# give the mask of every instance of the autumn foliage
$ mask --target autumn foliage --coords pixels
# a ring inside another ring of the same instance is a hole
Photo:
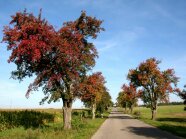
[[[87,77],[81,85],[80,89],[82,94],[81,96],[81,100],[87,105],[89,105],[92,109],[92,117],[94,120],[95,116],[96,104],[101,101],[103,94],[106,93],[107,89],[106,91],[105,83],[106,83],[104,78],[101,72],[96,72],[91,75],[87,76]]]
[[[137,88],[133,85],[132,84],[128,85],[124,84],[122,87],[123,98],[125,101],[125,103],[127,103],[131,111],[131,114],[133,112],[133,108],[136,103],[137,103],[138,99],[141,95],[141,90],[137,90]]]
[[[49,24],[46,20],[41,18],[41,11],[37,18],[31,13],[27,13],[26,10],[23,12],[18,12],[13,16],[9,26],[4,27],[4,34],[3,41],[7,43],[7,47],[11,52],[8,62],[12,62],[17,65],[17,69],[12,72],[12,77],[21,81],[26,77],[30,77],[34,75],[36,77],[33,83],[31,83],[26,94],[27,98],[31,91],[35,91],[41,86],[46,97],[40,102],[42,103],[48,99],[48,102],[55,101],[62,99],[63,100],[64,114],[64,128],[71,128],[71,110],[72,102],[79,94],[76,88],[83,79],[86,74],[95,64],[95,59],[98,55],[95,46],[90,42],[91,38],[95,39],[100,31],[105,30],[101,27],[102,21],[95,18],[96,17],[87,16],[85,12],[82,12],[80,16],[77,20],[73,21],[65,22],[59,30],[55,30],[53,26]]]
[[[157,107],[158,100],[159,101],[168,101],[168,94],[172,92],[177,92],[180,90],[177,88],[173,87],[174,85],[175,87],[178,81],[178,77],[175,76],[175,73],[173,69],[168,69],[162,72],[158,66],[158,64],[161,62],[154,58],[150,58],[143,62],[135,69],[131,69],[128,74],[128,79],[131,83],[133,85],[136,87],[141,87],[142,89],[142,93],[141,97],[145,104],[146,104],[151,108],[152,112],[152,119],[156,119],[155,118]]]

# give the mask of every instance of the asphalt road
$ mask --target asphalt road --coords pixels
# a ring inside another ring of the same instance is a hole
[[[109,116],[109,117],[102,125],[98,130],[93,136],[92,139],[181,139],[167,132],[163,131],[159,129],[144,123],[145,122],[140,121],[136,119],[131,118],[129,115],[118,112],[116,108],[115,107]]]

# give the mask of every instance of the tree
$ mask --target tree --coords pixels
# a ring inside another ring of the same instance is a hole
[[[180,91],[179,94],[179,96],[185,101],[183,103],[186,105],[186,90],[184,88],[181,93]],[[186,110],[186,106],[185,106],[184,110]],[[186,88],[186,85],[183,87]]]
[[[117,105],[126,109],[124,110],[127,111],[128,103],[127,97],[125,93],[122,91],[120,92],[119,93],[117,99]]]
[[[108,107],[110,107],[114,104],[113,103],[111,99],[111,97],[109,93],[105,87],[105,90],[102,95],[101,100],[97,103],[97,107],[96,111],[102,114],[104,111],[108,110]]]
[[[63,103],[63,120],[65,129],[71,129],[71,113],[72,103],[74,99],[80,95],[77,89],[78,84],[82,81],[86,74],[95,64],[95,59],[98,55],[95,47],[93,43],[89,42],[91,38],[96,39],[98,33],[104,29],[100,27],[102,22],[94,17],[87,16],[85,12],[82,12],[79,18],[75,21],[65,22],[61,28],[56,31],[53,26],[48,23],[45,19],[41,19],[41,11],[38,17],[36,17],[31,13],[27,13],[26,10],[23,12],[19,12],[13,16],[9,26],[4,27],[4,34],[3,41],[8,44],[7,48],[12,52],[9,58],[8,62],[12,62],[17,65],[17,69],[12,72],[12,77],[21,81],[26,77],[30,77],[35,75],[35,80],[28,88],[26,95],[28,97],[31,91],[35,91],[40,87],[42,87],[43,91],[46,96],[42,99],[41,104],[48,100],[48,103],[62,99]]]
[[[92,119],[95,119],[96,105],[100,100],[101,102],[101,99],[104,92],[105,94],[105,88],[104,83],[105,85],[105,81],[104,77],[103,77],[101,72],[96,72],[91,75],[87,76],[87,77],[81,85],[81,89],[80,89],[82,94],[81,96],[81,100],[86,104],[84,105],[90,106],[92,110]]]
[[[157,65],[161,62],[154,58],[150,58],[143,62],[135,69],[133,69],[129,70],[128,76],[128,80],[130,80],[131,84],[135,86],[136,87],[141,87],[142,89],[142,99],[144,102],[146,104],[150,106],[152,113],[152,118],[154,121],[157,111],[157,105],[158,101],[168,101],[168,94],[172,92],[176,92],[180,89],[172,87],[176,85],[178,81],[178,77],[175,76],[175,73],[173,69],[168,69],[164,71],[160,71],[160,69]]]
[[[133,112],[133,108],[136,103],[137,103],[138,99],[139,98],[141,94],[141,90],[139,90],[137,91],[136,87],[133,85],[132,84],[128,85],[124,84],[122,87],[122,92],[124,97],[125,96],[126,103],[127,103],[130,109],[131,113]]]

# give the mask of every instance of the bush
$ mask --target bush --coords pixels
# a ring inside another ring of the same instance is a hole
[[[77,129],[83,128],[85,125],[85,121],[80,119],[81,118],[76,116],[72,118],[72,128]]]
[[[0,131],[4,131],[3,130],[12,128],[22,126],[25,128],[31,128],[29,127],[35,128],[43,125],[48,122],[54,122],[54,115],[48,113],[32,111],[24,110],[26,111],[0,111]]]
[[[140,111],[136,111],[132,114],[134,114],[135,118],[140,118],[141,114],[141,112]]]
[[[89,114],[89,111],[85,110],[82,112],[82,117],[86,118],[90,115],[92,114]]]
[[[129,114],[129,110],[127,109],[128,110],[124,110],[124,114]]]
[[[72,115],[78,116],[83,112],[81,111],[74,111],[73,110]]]
[[[80,116],[84,118],[86,118],[90,116],[91,116],[91,110],[87,109],[86,109],[79,111],[78,116]],[[76,114],[77,113],[73,114],[76,115]]]

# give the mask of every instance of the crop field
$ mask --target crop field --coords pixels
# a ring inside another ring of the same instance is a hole
[[[133,112],[138,111],[140,112],[140,116],[139,119],[147,123],[157,127],[163,130],[165,130],[172,133],[173,134],[186,138],[186,111],[184,111],[184,105],[170,105],[168,106],[160,106],[158,107],[157,116],[155,121],[151,120],[151,113],[150,108],[142,107],[136,107]]]
[[[99,117],[94,120],[91,119],[90,112],[91,111],[87,110],[76,109],[72,111],[72,129],[67,131],[68,130],[63,130],[63,123],[62,110],[58,109],[42,109],[22,110],[18,109],[14,110],[2,109],[4,110],[0,110],[0,138],[3,139],[13,139],[11,138],[18,139],[50,139],[55,137],[55,139],[61,138],[70,139],[86,139],[91,137],[96,131],[106,118],[108,114],[109,113],[104,114],[105,118],[99,118]]]

